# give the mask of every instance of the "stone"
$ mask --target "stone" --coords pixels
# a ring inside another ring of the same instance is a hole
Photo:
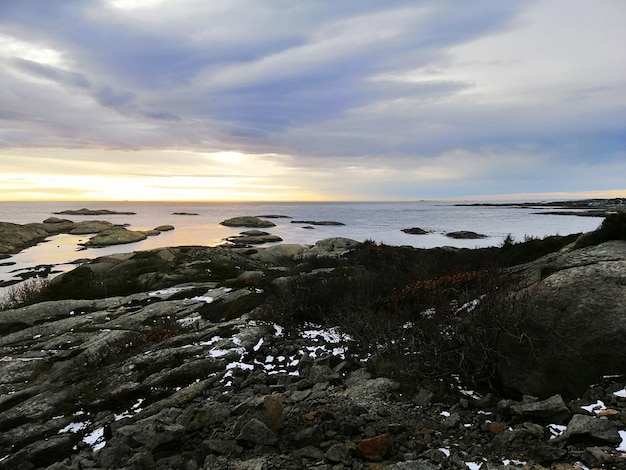
[[[357,448],[361,456],[367,460],[374,461],[381,461],[391,452],[393,444],[393,438],[388,434],[382,434],[366,439],[361,440],[358,444]]]
[[[621,437],[616,426],[612,422],[607,419],[591,416],[579,414],[575,414],[570,421],[562,435],[554,440],[560,442],[581,441],[615,446],[621,443]]]
[[[524,401],[517,403],[513,403],[510,407],[511,413],[524,419],[544,424],[554,423],[559,424],[565,423],[571,418],[572,413],[560,395],[555,395],[544,400],[538,400]]]
[[[141,231],[131,231],[121,227],[116,227],[112,229],[102,231],[81,245],[92,247],[101,247],[120,244],[132,243],[146,239],[147,237],[146,233]]]
[[[275,445],[278,441],[277,437],[271,429],[267,425],[255,418],[247,420],[246,417],[242,417],[246,421],[241,428],[236,437],[236,441],[242,441],[254,444],[269,445]]]
[[[86,215],[90,216],[97,215],[136,215],[136,212],[120,211],[116,211],[105,209],[101,209],[93,210],[85,208],[82,208],[77,210],[64,210],[59,212],[55,212],[54,214],[61,215]]]
[[[94,220],[90,221],[83,221],[76,223],[74,227],[68,233],[78,235],[85,234],[99,233],[106,230],[110,230],[116,227],[115,225],[107,221]]]
[[[457,239],[481,239],[488,238],[488,236],[483,234],[478,233],[471,231],[455,231],[453,232],[449,232],[445,234],[447,237]]]
[[[350,451],[346,445],[342,443],[336,443],[331,446],[324,454],[327,460],[334,463],[341,463],[345,465],[350,465],[353,460],[352,456],[350,455]]]
[[[400,230],[403,232],[408,234],[417,235],[422,235],[430,233],[430,232],[421,228],[417,227],[413,227],[411,228],[407,228]]]
[[[169,231],[173,230],[176,228],[172,225],[167,224],[165,225],[161,225],[154,228],[154,230],[158,232]]]
[[[414,460],[407,460],[409,461],[400,462],[384,467],[388,470],[438,470],[442,467],[432,464],[426,461]]]
[[[290,223],[299,224],[313,225],[324,226],[344,226],[345,224],[340,222],[334,221],[324,221],[304,220],[294,220]]]
[[[283,428],[284,424],[283,407],[283,398],[281,394],[274,394],[270,395],[266,395],[263,399],[263,403],[266,413],[266,423],[269,428],[270,429],[275,432]]]
[[[624,273],[626,269],[626,241],[618,240],[580,249],[563,251],[540,258],[533,262],[510,269],[508,275],[520,284],[520,288],[508,302],[511,307],[502,320],[507,323],[507,334],[500,336],[496,348],[502,359],[498,364],[498,375],[505,390],[511,394],[524,394],[544,398],[559,394],[568,399],[581,395],[588,386],[597,382],[604,376],[626,374],[626,335]]]
[[[0,253],[14,253],[28,246],[35,244],[44,239],[48,236],[48,232],[41,228],[35,226],[23,225],[5,222],[0,222]]]
[[[219,223],[222,225],[232,227],[249,227],[256,228],[269,227],[273,227],[277,225],[270,221],[265,220],[258,217],[250,216],[240,216],[227,219]]]

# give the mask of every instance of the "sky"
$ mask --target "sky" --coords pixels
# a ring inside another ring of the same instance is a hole
[[[288,201],[551,198],[614,197],[626,195],[626,0],[545,0],[468,2],[455,0],[0,0],[0,200],[229,200]]]

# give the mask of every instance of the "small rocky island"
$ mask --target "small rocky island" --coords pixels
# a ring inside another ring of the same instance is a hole
[[[475,249],[420,249],[333,238],[310,245],[280,244],[264,248],[210,247],[174,247],[99,257],[57,277],[33,295],[28,305],[14,305],[0,314],[0,469],[218,469],[370,469],[526,469],[623,468],[626,461],[626,291],[622,285],[626,266],[626,224],[623,216],[609,216],[596,232]]]
[[[55,212],[56,215],[83,215],[90,216],[113,215],[136,215],[136,213],[134,212],[115,211],[106,209],[98,209],[94,210],[85,208],[83,208],[76,210],[64,210],[59,212]]]

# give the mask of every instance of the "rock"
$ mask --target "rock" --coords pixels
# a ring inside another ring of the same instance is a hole
[[[191,212],[174,212],[171,214],[176,215],[192,216],[196,216],[200,214],[197,213]]]
[[[470,231],[456,231],[452,232],[449,232],[445,234],[448,237],[456,239],[481,239],[488,238],[488,236],[486,235]]]
[[[90,216],[107,215],[136,215],[136,212],[123,212],[115,211],[104,209],[93,210],[85,208],[83,208],[76,210],[66,210],[53,213],[59,215],[86,215]]]
[[[247,442],[254,444],[269,445],[275,445],[278,440],[276,436],[272,430],[262,422],[255,418],[248,420],[244,417],[245,422],[236,436],[236,440]]]
[[[140,231],[130,231],[122,227],[117,227],[112,229],[103,231],[99,233],[82,244],[82,245],[90,247],[101,247],[121,244],[132,243],[147,239],[147,233]]]
[[[347,238],[341,237],[334,237],[332,238],[324,239],[319,241],[312,247],[304,251],[299,255],[295,255],[295,259],[324,258],[339,258],[361,245],[360,242]]]
[[[220,222],[221,225],[233,227],[253,227],[251,228],[273,227],[277,225],[272,222],[262,219],[258,217],[250,216],[240,216],[232,218]]]
[[[0,253],[14,253],[24,248],[35,244],[43,240],[48,236],[48,232],[41,228],[34,226],[16,224],[5,222],[0,222]]]
[[[386,467],[387,470],[438,470],[442,468],[437,465],[432,464],[428,462],[419,460],[410,460],[408,461],[395,463]]]
[[[568,424],[566,429],[563,434],[556,439],[558,442],[575,442],[580,441],[616,446],[621,442],[621,437],[616,426],[611,421],[601,418],[579,414],[575,414]]]
[[[352,456],[350,455],[350,451],[345,444],[339,443],[334,444],[326,451],[325,456],[328,461],[335,463],[341,463],[345,465],[350,465],[352,462]]]
[[[340,222],[334,221],[324,221],[304,220],[294,220],[290,223],[299,224],[313,225],[324,226],[344,226],[345,224]]]
[[[498,374],[506,391],[545,398],[557,394],[570,398],[578,396],[590,385],[599,381],[602,376],[626,374],[626,324],[624,313],[626,302],[623,275],[626,270],[626,241],[612,241],[596,246],[552,254],[511,270],[510,275],[522,286],[508,303],[511,307],[503,319],[507,324],[507,334],[500,336],[497,348],[503,359],[498,363]]]
[[[283,240],[278,236],[270,234],[266,232],[258,231],[248,231],[246,232],[241,232],[241,234],[237,236],[232,236],[225,239],[230,243],[235,245],[262,244],[267,243],[278,242]]]
[[[82,234],[86,234],[97,233],[107,230],[111,230],[118,226],[106,221],[92,220],[94,221],[82,221],[77,223],[74,228],[71,229],[69,233],[78,235]]]
[[[528,400],[517,403],[513,403],[510,407],[511,413],[522,418],[524,420],[529,420],[543,424],[547,424],[554,423],[558,424],[565,423],[570,419],[572,413],[565,403],[563,399],[560,395],[555,395],[547,399],[541,401],[535,400]]]
[[[169,231],[173,230],[176,228],[172,225],[167,224],[165,225],[161,225],[154,228],[154,230],[158,232]]]
[[[390,453],[393,445],[393,438],[388,434],[383,434],[370,438],[361,440],[357,447],[359,452],[366,460],[375,461],[381,461]]]
[[[418,227],[414,227],[410,228],[406,228],[401,230],[403,232],[408,234],[421,235],[430,233],[429,231],[422,229]]]
[[[263,399],[263,403],[266,413],[266,423],[269,429],[275,432],[283,428],[284,424],[283,409],[283,402],[282,395],[278,394],[271,395],[266,395]]]
[[[42,222],[45,224],[50,224],[69,223],[73,223],[71,220],[67,219],[63,219],[55,217],[49,217]]]

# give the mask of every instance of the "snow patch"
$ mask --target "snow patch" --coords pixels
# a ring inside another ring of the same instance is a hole
[[[602,411],[607,409],[603,401],[599,400],[595,403],[587,406],[581,406],[581,408],[589,412],[593,412],[597,414],[601,412]]]

